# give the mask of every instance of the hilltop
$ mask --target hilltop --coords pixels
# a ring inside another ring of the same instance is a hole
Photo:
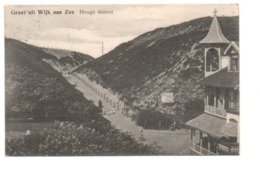
[[[54,68],[57,70],[64,70],[71,71],[82,65],[90,62],[94,60],[94,58],[88,55],[72,51],[65,50],[59,49],[47,48],[43,48],[43,51],[54,57],[50,57],[44,58],[42,59],[49,64]]]
[[[158,111],[170,113],[178,117],[188,119],[194,117],[203,110],[203,88],[196,82],[203,77],[204,65],[202,46],[198,43],[206,35],[212,21],[212,17],[204,17],[164,28],[159,28],[141,35],[134,39],[126,43],[121,44],[113,50],[92,62],[79,67],[75,72],[86,74],[92,79],[100,83],[105,87],[109,87],[127,101],[127,104],[133,107],[142,109],[153,108]],[[239,17],[219,17],[218,19],[224,35],[231,41],[239,41]],[[174,105],[166,106],[160,102],[161,92],[174,92]]]

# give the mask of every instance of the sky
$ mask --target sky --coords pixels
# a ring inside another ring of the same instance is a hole
[[[199,5],[78,5],[74,6],[70,5],[48,6],[5,6],[5,37],[17,39],[24,42],[38,46],[72,50],[91,55],[96,58],[102,55],[102,42],[103,44],[103,53],[107,53],[123,42],[127,42],[144,33],[158,28],[165,27],[198,18],[208,16],[212,16],[215,8],[218,16],[235,16],[239,15],[239,6],[235,4],[216,5],[218,4],[204,5]],[[38,10],[49,10],[51,14],[45,15],[38,14]],[[65,14],[66,9],[70,11],[74,11],[74,14]],[[106,14],[99,14],[98,10],[110,12]],[[62,11],[62,14],[53,14],[54,11]],[[35,10],[35,14],[30,15],[28,11]],[[25,14],[18,15],[15,13],[26,11]],[[83,10],[88,13],[83,14],[79,12]],[[95,12],[95,14],[90,15],[90,11]]]

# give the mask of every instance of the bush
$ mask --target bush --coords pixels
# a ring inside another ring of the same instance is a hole
[[[91,128],[86,124],[77,125],[76,123],[72,122],[55,122],[53,127],[48,130],[45,130],[39,133],[34,133],[31,135],[25,136],[21,138],[9,141],[6,141],[6,154],[10,156],[79,156],[102,155],[148,155],[157,154],[157,150],[153,147],[136,141],[133,137],[126,133],[123,133],[111,127],[105,131],[102,132],[95,128]]]
[[[190,101],[184,104],[185,109],[184,118],[183,118],[185,122],[186,122],[196,117],[204,112],[204,101],[201,99],[197,99],[193,101]]]
[[[141,126],[147,129],[169,129],[173,123],[174,121],[174,120],[173,116],[167,115],[164,114],[160,112],[153,109],[148,109],[144,110],[139,110],[139,111],[135,117],[134,120],[135,120],[137,125]]]

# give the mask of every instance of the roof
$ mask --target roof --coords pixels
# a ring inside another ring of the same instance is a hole
[[[220,133],[224,136],[236,137],[237,135],[237,128],[238,124],[234,122],[230,122],[225,124],[221,127]]]
[[[203,44],[210,43],[230,43],[230,41],[226,39],[222,32],[222,31],[216,16],[214,16],[210,27],[208,33],[204,39],[199,42],[201,43],[205,43]]]
[[[230,121],[229,123],[226,123],[226,119],[215,116],[210,114],[204,113],[199,116],[191,120],[186,123],[187,126],[192,128],[197,129],[213,136],[218,138],[225,137],[237,137],[237,123],[235,122]]]
[[[237,51],[235,52],[239,53],[239,46],[238,42],[233,41],[232,40],[226,49],[225,48],[224,55],[228,54],[227,53],[230,49],[232,47]]]
[[[232,71],[228,71],[228,67],[225,68],[209,76],[204,78],[201,80],[200,81],[201,84],[214,87],[231,88],[238,88],[239,86],[239,72]]]

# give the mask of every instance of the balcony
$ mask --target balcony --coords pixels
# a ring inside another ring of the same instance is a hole
[[[225,118],[227,113],[226,110],[222,109],[207,105],[205,105],[205,109],[204,110],[205,112],[210,114],[219,116]]]

